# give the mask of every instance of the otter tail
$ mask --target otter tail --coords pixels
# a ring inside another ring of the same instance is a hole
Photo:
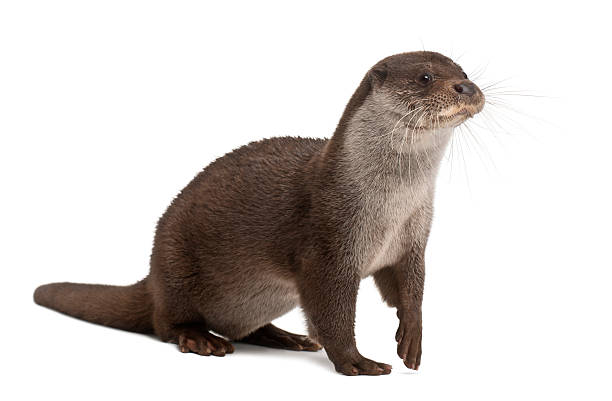
[[[55,283],[43,285],[37,288],[34,293],[34,301],[38,304],[77,318],[98,324],[129,331],[143,333],[152,333],[152,302],[146,287],[146,279],[130,286],[120,286],[85,284],[67,283]]]

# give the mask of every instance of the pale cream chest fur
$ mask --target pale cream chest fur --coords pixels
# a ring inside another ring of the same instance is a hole
[[[355,262],[362,278],[368,276],[382,268],[398,262],[405,253],[410,245],[411,236],[419,234],[410,232],[409,221],[424,203],[429,202],[430,182],[425,182],[411,185],[400,185],[396,188],[385,191],[369,193],[363,200],[363,207],[356,219],[357,228],[354,232],[353,244],[354,248]]]

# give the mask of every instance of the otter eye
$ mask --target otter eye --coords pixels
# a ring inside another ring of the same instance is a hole
[[[466,73],[464,71],[463,74],[464,79],[468,79],[468,77]]]
[[[418,77],[418,81],[423,84],[427,84],[431,82],[433,80],[433,76],[431,74],[427,73],[423,73]]]

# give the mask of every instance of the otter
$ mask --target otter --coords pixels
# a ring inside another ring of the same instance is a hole
[[[234,352],[233,341],[292,350],[315,351],[323,348],[337,371],[346,375],[378,375],[390,373],[392,366],[363,357],[356,347],[354,331],[355,308],[360,279],[372,275],[385,303],[397,310],[399,326],[395,337],[398,355],[409,369],[418,369],[421,361],[422,305],[425,268],[424,256],[433,215],[434,186],[441,159],[454,128],[483,109],[484,95],[455,62],[439,53],[421,51],[394,55],[381,60],[368,71],[351,98],[330,140],[287,137],[266,139],[240,147],[209,164],[176,197],[157,223],[148,277],[130,286],[54,283],[40,286],[34,292],[35,303],[90,322],[139,333],[154,333],[161,341],[177,343],[179,351],[221,356]],[[308,336],[290,333],[272,325],[271,321],[300,305],[307,319]]]

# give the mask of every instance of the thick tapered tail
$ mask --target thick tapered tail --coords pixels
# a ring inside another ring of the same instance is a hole
[[[94,323],[124,330],[142,333],[152,333],[152,301],[146,289],[145,279],[131,286],[120,286],[68,283],[55,283],[43,285],[37,288],[34,293],[34,301],[38,304],[71,316]]]

